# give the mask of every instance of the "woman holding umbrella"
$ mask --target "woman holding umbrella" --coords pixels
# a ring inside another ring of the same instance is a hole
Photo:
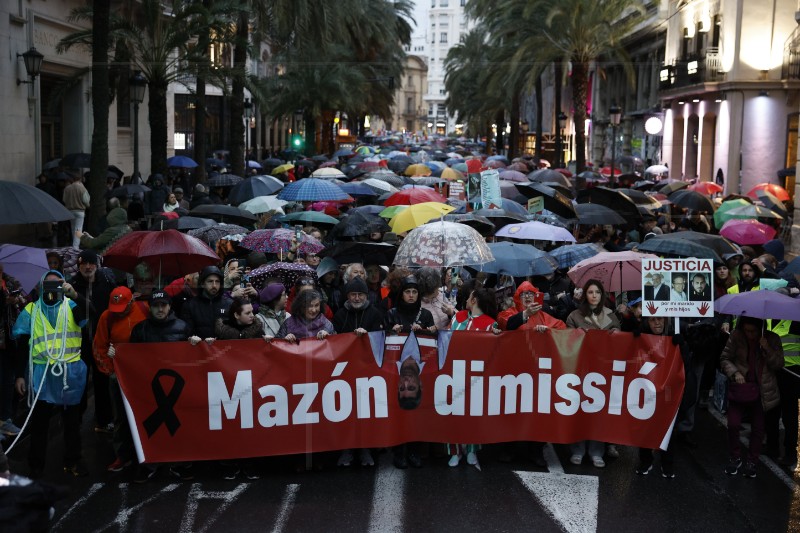
[[[618,319],[612,310],[606,307],[606,293],[601,281],[592,279],[587,281],[583,288],[583,300],[577,309],[568,316],[566,322],[567,326],[572,328],[610,330],[619,330],[621,326]],[[589,440],[570,444],[571,453],[570,462],[577,465],[582,463],[584,455],[588,453],[594,466],[602,469],[605,465],[603,458],[606,445],[602,442]],[[609,449],[609,454],[613,455],[616,448]]]

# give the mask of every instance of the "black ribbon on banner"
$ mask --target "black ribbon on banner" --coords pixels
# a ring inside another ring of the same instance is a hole
[[[149,438],[159,429],[162,424],[167,426],[168,431],[173,437],[181,424],[177,416],[174,411],[174,407],[185,385],[185,381],[180,374],[173,370],[169,369],[160,369],[155,375],[151,382],[151,386],[157,407],[155,411],[146,419],[144,420],[143,425]],[[166,376],[173,378],[173,383],[168,393],[164,391],[159,378]]]

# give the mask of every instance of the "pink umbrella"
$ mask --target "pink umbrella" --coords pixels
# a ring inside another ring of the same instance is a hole
[[[731,219],[724,224],[720,230],[721,235],[740,245],[760,245],[774,238],[776,234],[776,229],[752,219]]]
[[[618,292],[642,289],[642,279],[641,266],[642,260],[647,258],[656,259],[657,255],[627,251],[622,252],[602,252],[577,264],[568,271],[568,275],[576,287],[583,287],[586,282],[593,279],[600,281],[607,292]]]

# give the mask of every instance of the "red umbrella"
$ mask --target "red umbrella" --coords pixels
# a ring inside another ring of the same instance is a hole
[[[395,205],[411,205],[428,202],[432,202],[447,203],[444,197],[433,190],[425,188],[411,188],[399,191],[393,194],[383,203],[387,207]]]
[[[710,195],[721,192],[723,191],[723,187],[713,182],[702,181],[704,182],[698,182],[688,187],[688,189],[698,192],[705,195]]]
[[[220,259],[215,252],[199,239],[172,229],[161,231],[136,231],[123,236],[104,253],[104,265],[128,272],[133,272],[137,264],[143,261],[155,272],[172,276],[179,276],[198,271],[205,267],[219,263]]]
[[[601,175],[606,176],[611,176],[611,167],[607,166],[600,169],[602,170],[599,171]],[[623,172],[618,168],[614,168],[614,175],[617,176],[621,175]]]
[[[566,177],[569,178],[573,177],[573,176],[572,172],[565,168],[557,168],[556,171],[561,173],[562,174]]]
[[[756,200],[758,190],[764,190],[772,194],[776,197],[781,201],[789,201],[790,197],[788,193],[784,188],[779,185],[770,183],[761,183],[752,188],[746,195]]]
[[[721,235],[738,244],[743,245],[761,245],[774,238],[776,233],[776,229],[752,219],[733,219],[727,221],[720,230]]]

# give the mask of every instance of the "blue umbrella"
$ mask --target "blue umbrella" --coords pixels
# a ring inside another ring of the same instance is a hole
[[[321,212],[310,210],[312,211],[301,211],[288,214],[281,217],[280,220],[285,223],[298,222],[296,221],[319,224],[328,224],[335,225],[339,223],[339,219],[325,214]]]
[[[340,188],[348,194],[353,197],[360,196],[378,196],[378,194],[371,188],[369,186],[362,183],[344,183],[339,185]]]
[[[484,272],[497,274],[501,273],[516,277],[543,275],[551,274],[559,266],[557,260],[546,253],[531,245],[506,242],[497,242],[488,244],[495,260],[477,267]]]
[[[341,157],[348,157],[356,155],[354,154],[356,153],[349,149],[340,149],[333,153],[332,159],[335,159]]]
[[[792,274],[792,275],[800,273],[800,256],[798,256],[789,263],[781,272],[781,274]]]
[[[342,188],[325,180],[314,178],[305,178],[287,185],[277,196],[280,199],[290,201],[326,201],[347,200],[352,199]]]
[[[275,177],[269,176],[255,176],[242,181],[232,188],[228,198],[231,205],[238,205],[259,196],[267,196],[274,195],[284,187],[284,183]]]
[[[606,251],[603,247],[595,243],[583,243],[579,244],[570,244],[559,246],[548,253],[558,261],[559,268],[566,269],[570,268],[585,259],[591,258],[601,252]]]
[[[4,268],[4,272],[18,281],[22,289],[29,293],[34,288],[41,278],[49,269],[45,250],[41,249],[11,244],[0,245],[0,263]]]
[[[186,156],[181,155],[177,155],[167,159],[167,167],[190,168],[194,168],[199,165],[192,159]]]
[[[261,169],[262,165],[256,161],[251,160],[247,160],[247,168],[254,169]]]
[[[510,199],[504,198],[502,201],[502,207],[506,212],[526,217],[529,215],[527,209],[520,204]]]

